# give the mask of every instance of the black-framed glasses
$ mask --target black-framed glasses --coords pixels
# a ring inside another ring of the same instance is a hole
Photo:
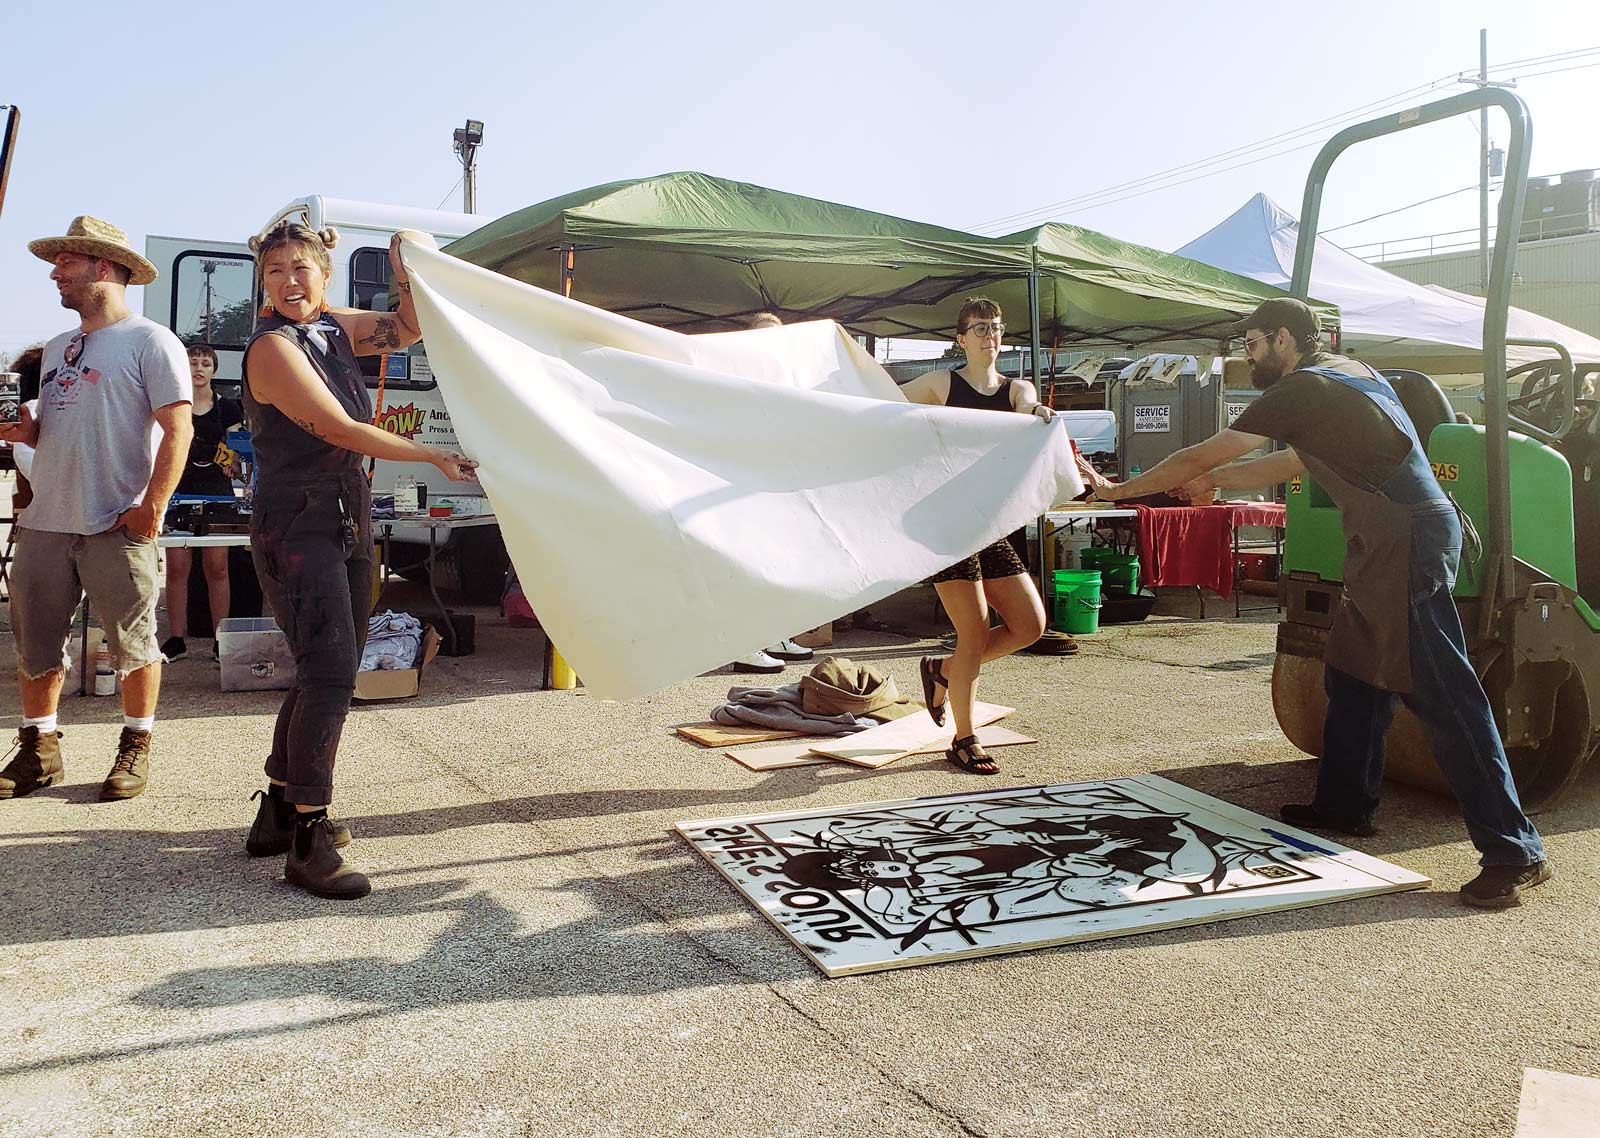
[[[994,321],[979,321],[968,325],[966,332],[974,333],[980,337],[986,337],[990,335],[1000,336],[1004,334],[1006,327],[1005,323]]]
[[[87,334],[81,331],[73,335],[63,352],[63,365],[69,367],[75,367],[81,358],[86,344]]]

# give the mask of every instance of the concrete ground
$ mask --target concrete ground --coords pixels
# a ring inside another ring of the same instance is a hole
[[[973,790],[980,781],[929,755],[874,772],[830,766],[757,774],[672,736],[671,725],[704,719],[732,677],[708,674],[634,705],[603,704],[580,691],[537,691],[542,638],[478,609],[478,654],[434,662],[419,699],[356,709],[345,734],[336,807],[357,831],[353,852],[377,888],[361,903],[322,902],[283,885],[280,862],[248,860],[242,850],[278,695],[221,693],[204,652],[169,667],[150,791],[131,802],[97,802],[120,722],[113,700],[68,698],[63,709],[67,784],[0,807],[4,889],[0,924],[0,1135],[377,1135],[1126,1136],[1509,1136],[1525,1066],[1600,1076],[1600,764],[1565,803],[1539,817],[1558,875],[1518,910],[1488,914],[1459,907],[1453,890],[1474,873],[1474,855],[1451,803],[1397,787],[1387,795],[1379,835],[1355,846],[1435,878],[1435,889],[1073,946],[828,981],[669,830],[677,820]],[[985,672],[984,695],[1018,708],[1007,723],[1042,740],[1000,752],[1005,786],[1157,773],[1263,813],[1308,793],[1312,765],[1279,735],[1269,702],[1273,616],[1202,623],[1176,616],[1101,632],[1077,658],[1012,657]],[[850,632],[837,649],[889,668],[910,691],[931,624],[927,591],[912,591],[881,611],[914,635]],[[0,711],[13,724],[15,689],[5,684]]]

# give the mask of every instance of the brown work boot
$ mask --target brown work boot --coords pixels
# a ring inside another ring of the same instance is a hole
[[[154,732],[143,732],[124,727],[121,734],[113,766],[102,786],[99,797],[103,800],[117,800],[135,797],[145,790],[147,783],[150,751]]]
[[[292,844],[297,811],[292,803],[285,801],[283,787],[271,783],[266,792],[254,791],[252,797],[260,799],[258,811],[246,841],[247,856],[256,857],[283,855],[288,852]],[[353,837],[347,824],[330,816],[329,821],[333,829],[333,844],[336,849],[347,846]]]
[[[19,729],[14,745],[15,754],[0,772],[0,800],[24,796],[38,789],[61,783],[65,777],[60,747],[61,732],[41,733],[39,727],[24,727]]]
[[[342,900],[357,899],[371,892],[370,880],[346,862],[335,847],[333,826],[323,812],[304,814],[296,821],[294,837],[286,859],[285,880],[322,898]]]

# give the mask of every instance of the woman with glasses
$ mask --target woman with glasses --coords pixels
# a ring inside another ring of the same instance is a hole
[[[212,386],[219,360],[209,344],[195,343],[188,348],[187,355],[194,392],[192,410],[194,437],[176,494],[229,498],[234,494],[225,436],[243,423],[242,403],[216,394]],[[176,547],[166,550],[166,595],[169,635],[160,647],[165,660],[170,663],[187,655],[189,584],[193,557],[191,549]],[[230,612],[229,549],[219,547],[202,549],[201,556],[213,629],[212,659],[218,659],[216,629]]]
[[[1023,547],[1020,531],[968,557],[930,578],[956,631],[956,643],[950,656],[922,658],[919,665],[925,701],[935,722],[943,724],[947,701],[954,713],[956,735],[946,757],[967,771],[985,775],[999,774],[999,765],[979,746],[972,721],[980,666],[1035,643],[1046,628],[1043,603],[1019,550]],[[965,367],[926,373],[901,388],[910,401],[930,405],[1033,414],[1048,421],[1054,412],[1039,402],[1033,383],[1022,379],[1008,380],[996,370],[1004,329],[1000,306],[990,298],[969,298],[958,313],[956,342],[966,355]],[[990,628],[989,609],[999,613],[1004,625]]]

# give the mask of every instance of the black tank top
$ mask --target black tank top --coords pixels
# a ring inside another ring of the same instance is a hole
[[[952,407],[1013,412],[1010,395],[1012,381],[1007,381],[992,395],[984,395],[977,391],[957,369],[952,369],[949,391],[945,406]]]
[[[259,481],[264,484],[321,479],[329,475],[361,472],[361,457],[357,452],[332,445],[299,427],[275,406],[261,404],[254,398],[246,369],[242,390],[249,419]],[[371,422],[373,412],[371,400],[347,334],[330,315],[306,324],[296,324],[276,314],[259,318],[250,345],[265,335],[283,336],[303,352],[328,389],[350,417],[359,422]]]

